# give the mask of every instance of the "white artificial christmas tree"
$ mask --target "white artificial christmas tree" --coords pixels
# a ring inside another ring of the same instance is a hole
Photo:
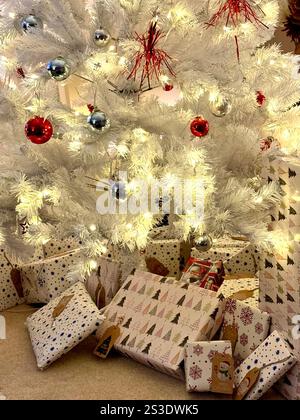
[[[14,237],[16,233],[16,218],[28,221],[29,229],[24,237],[29,244],[44,244],[60,232],[65,235],[76,234],[83,242],[87,258],[82,269],[91,270],[92,259],[105,252],[108,241],[132,251],[146,247],[150,231],[164,216],[151,208],[138,212],[126,211],[106,214],[95,207],[107,192],[112,201],[123,207],[141,196],[140,181],[147,187],[158,181],[169,193],[156,198],[158,202],[174,203],[178,179],[190,182],[187,196],[193,201],[201,189],[205,216],[191,211],[179,211],[175,204],[173,219],[177,234],[186,239],[192,235],[197,242],[205,233],[216,239],[226,234],[246,237],[259,244],[268,242],[268,216],[279,195],[275,184],[266,184],[260,175],[266,156],[281,153],[279,145],[290,154],[299,149],[300,129],[300,112],[294,105],[299,100],[300,84],[292,78],[291,57],[280,52],[279,46],[264,46],[272,38],[279,19],[279,2],[274,0],[184,0],[180,1],[136,0],[6,0],[0,2],[1,79],[2,87],[0,104],[1,196],[1,225],[0,238],[21,255],[24,249]]]

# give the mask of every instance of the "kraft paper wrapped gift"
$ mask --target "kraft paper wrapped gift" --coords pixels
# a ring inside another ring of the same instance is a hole
[[[78,278],[68,275],[73,271],[76,264],[80,263],[82,256],[80,250],[79,250],[59,256],[49,258],[32,263],[25,264],[20,267],[25,299],[27,303],[31,304],[38,303],[48,303],[52,299],[57,297],[71,286],[78,281]]]
[[[90,297],[82,283],[78,282],[43,308],[35,313],[27,319],[27,325],[36,359],[38,368],[44,370],[54,362],[64,355],[97,330],[104,318]]]
[[[225,306],[224,321],[221,334],[221,339],[226,340],[228,335],[233,336],[232,340],[236,365],[238,365],[250,355],[267,337],[270,331],[270,325],[271,319],[269,315],[252,306],[247,305],[243,302],[232,299],[227,299]]]
[[[24,302],[24,294],[22,286],[21,277],[18,271],[13,263],[12,259],[6,254],[5,249],[0,249],[0,312],[15,306]]]
[[[299,315],[300,301],[300,282],[299,278],[300,258],[300,246],[298,236],[300,232],[300,159],[283,156],[272,160],[270,166],[265,169],[265,178],[270,182],[277,182],[281,190],[282,200],[278,207],[272,212],[271,217],[270,229],[274,232],[274,237],[282,239],[282,246],[271,254],[266,254],[262,262],[260,273],[260,308],[271,314],[273,328],[285,334],[288,341],[294,348],[299,362],[280,384],[277,389],[290,399],[300,400],[300,349],[299,340],[294,340],[293,333],[295,326],[292,320]]]
[[[192,250],[192,257],[204,260],[210,260],[214,262],[222,259],[226,273],[227,274],[242,274],[255,275],[257,272],[259,267],[260,255],[254,246],[250,242],[237,240],[230,238],[216,240],[212,249],[206,252],[200,252],[194,248]]]
[[[213,369],[217,368],[217,377],[221,383],[226,385],[226,388],[231,388],[231,395],[233,392],[233,379],[234,367],[232,351],[232,346],[230,341],[217,341],[213,342],[189,342],[186,347],[185,358],[185,371],[187,391],[190,392],[209,392],[212,390],[213,376]],[[217,366],[215,364],[217,355],[226,356],[221,359]]]
[[[90,295],[96,304],[99,309],[104,307],[110,303],[113,298],[119,290],[121,286],[122,270],[122,264],[116,261],[105,258],[100,258],[97,260],[98,264],[98,269],[90,274],[85,281],[85,285]]]
[[[191,247],[190,243],[176,238],[170,238],[172,232],[167,228],[156,228],[151,234],[151,236],[145,252],[145,259],[148,270],[154,274],[171,277],[180,278],[185,267],[191,252]]]
[[[246,390],[250,379],[247,377],[254,368],[260,370],[258,379],[256,383],[249,391],[245,398],[247,400],[258,400],[280,380],[297,362],[296,358],[288,345],[276,330],[272,335],[259,346],[244,362],[235,372],[235,383],[237,390],[240,386],[242,390]]]
[[[182,367],[185,346],[188,341],[199,341],[212,340],[222,324],[223,302],[219,300],[216,293],[185,283],[144,272],[136,272],[134,276],[130,276],[104,313],[107,319],[96,334],[102,337],[106,330],[117,323],[119,319],[123,319],[121,326],[121,334],[114,347],[124,355],[150,367],[180,379],[184,378]]]
[[[229,298],[241,301],[245,304],[258,309],[259,303],[259,280],[256,276],[252,278],[246,278],[240,279],[240,278],[225,280],[219,290],[219,294],[223,295],[226,299]]]

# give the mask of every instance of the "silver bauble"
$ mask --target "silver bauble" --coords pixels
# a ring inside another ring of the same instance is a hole
[[[32,14],[31,14],[22,18],[20,22],[21,29],[26,33],[34,31],[36,29],[42,29],[43,25],[42,20],[34,15]]]
[[[194,247],[200,252],[206,252],[210,250],[213,246],[213,240],[210,235],[205,234],[201,236],[194,240]]]
[[[94,42],[98,47],[102,47],[107,45],[110,42],[111,38],[110,34],[105,30],[105,29],[101,28],[97,30],[96,30],[94,34]]]
[[[68,78],[70,74],[71,70],[69,65],[65,59],[60,56],[48,62],[47,68],[48,72],[52,79],[56,80],[57,81],[62,81]]]
[[[111,189],[112,189],[112,196],[114,199],[123,201],[126,200],[127,195],[126,190],[126,185],[124,182],[120,181],[115,181],[117,182],[113,182]]]
[[[87,120],[87,121],[94,130],[104,131],[105,130],[110,127],[110,122],[105,113],[98,110],[96,110],[90,114]]]
[[[217,117],[223,117],[227,115],[231,112],[232,109],[232,105],[228,98],[227,98],[220,96],[218,97],[217,97],[215,101],[211,102],[210,103],[210,109],[213,115],[215,115]]]

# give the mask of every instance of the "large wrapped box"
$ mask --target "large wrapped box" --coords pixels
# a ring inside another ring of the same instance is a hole
[[[151,234],[151,236],[146,248],[145,257],[146,264],[149,271],[154,274],[180,279],[181,275],[191,254],[191,245],[189,242],[176,238],[170,238],[170,230],[165,228],[157,228]]]
[[[47,303],[58,296],[78,281],[78,278],[68,275],[74,270],[74,266],[78,264],[82,261],[82,255],[79,249],[73,252],[49,258],[32,263],[22,265],[20,268],[21,272],[22,282],[26,303],[32,304],[41,303]]]
[[[97,330],[104,318],[88,294],[84,286],[81,282],[77,282],[60,296],[53,300],[47,305],[32,315],[27,320],[27,325],[36,359],[38,368],[44,370],[54,362],[64,355]]]
[[[270,330],[270,325],[271,319],[269,314],[261,312],[257,307],[250,306],[245,303],[244,302],[232,299],[227,299],[225,306],[224,321],[220,339],[227,340],[231,336],[236,365],[239,365],[244,360],[268,337]]]
[[[258,400],[270,389],[294,366],[297,361],[290,348],[283,339],[279,333],[275,331],[260,347],[247,358],[241,366],[236,369],[235,374],[235,383],[240,399],[243,394],[245,394],[243,399],[250,400]],[[251,388],[252,376],[255,372],[259,375],[253,386]]]
[[[270,228],[274,233],[274,238],[281,238],[281,244],[273,254],[266,254],[261,264],[260,277],[260,308],[272,315],[272,330],[277,330],[284,334],[288,342],[292,345],[299,362],[296,366],[280,384],[279,389],[288,399],[300,399],[300,341],[295,333],[299,328],[297,318],[300,313],[300,245],[299,241],[300,227],[300,159],[286,157],[282,157],[272,161],[266,177],[271,181],[277,182],[281,189],[282,201],[272,214]]]
[[[6,254],[5,249],[0,249],[0,312],[20,304],[24,301],[24,294],[22,286],[21,277],[19,271],[17,270],[9,256]]]
[[[121,334],[114,347],[123,354],[147,366],[181,379],[185,378],[182,366],[184,358],[185,347],[188,341],[208,341],[212,339],[220,328],[222,321],[223,303],[214,292],[200,288],[196,286],[144,272],[136,272],[136,274],[129,277],[122,288],[105,311],[106,320],[97,333],[100,338],[109,327],[116,325],[121,318]]]
[[[216,241],[214,244],[213,248],[206,252],[201,252],[194,248],[192,250],[192,257],[204,260],[208,260],[215,261],[222,260],[223,262],[226,273],[231,275],[240,274],[250,277],[256,274],[259,268],[260,254],[253,244],[247,241],[241,240],[237,240],[230,238],[224,238]]]

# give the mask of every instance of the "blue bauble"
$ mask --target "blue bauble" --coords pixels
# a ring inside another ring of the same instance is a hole
[[[103,131],[108,128],[109,128],[110,124],[109,120],[104,112],[102,112],[97,110],[90,114],[90,115],[87,120],[91,127],[96,130]]]
[[[112,197],[117,200],[125,200],[127,196],[126,191],[126,187],[125,183],[121,181],[117,181],[112,184]]]
[[[36,29],[42,29],[43,24],[42,23],[41,19],[37,18],[35,15],[31,14],[22,18],[20,24],[24,32],[31,32]]]

